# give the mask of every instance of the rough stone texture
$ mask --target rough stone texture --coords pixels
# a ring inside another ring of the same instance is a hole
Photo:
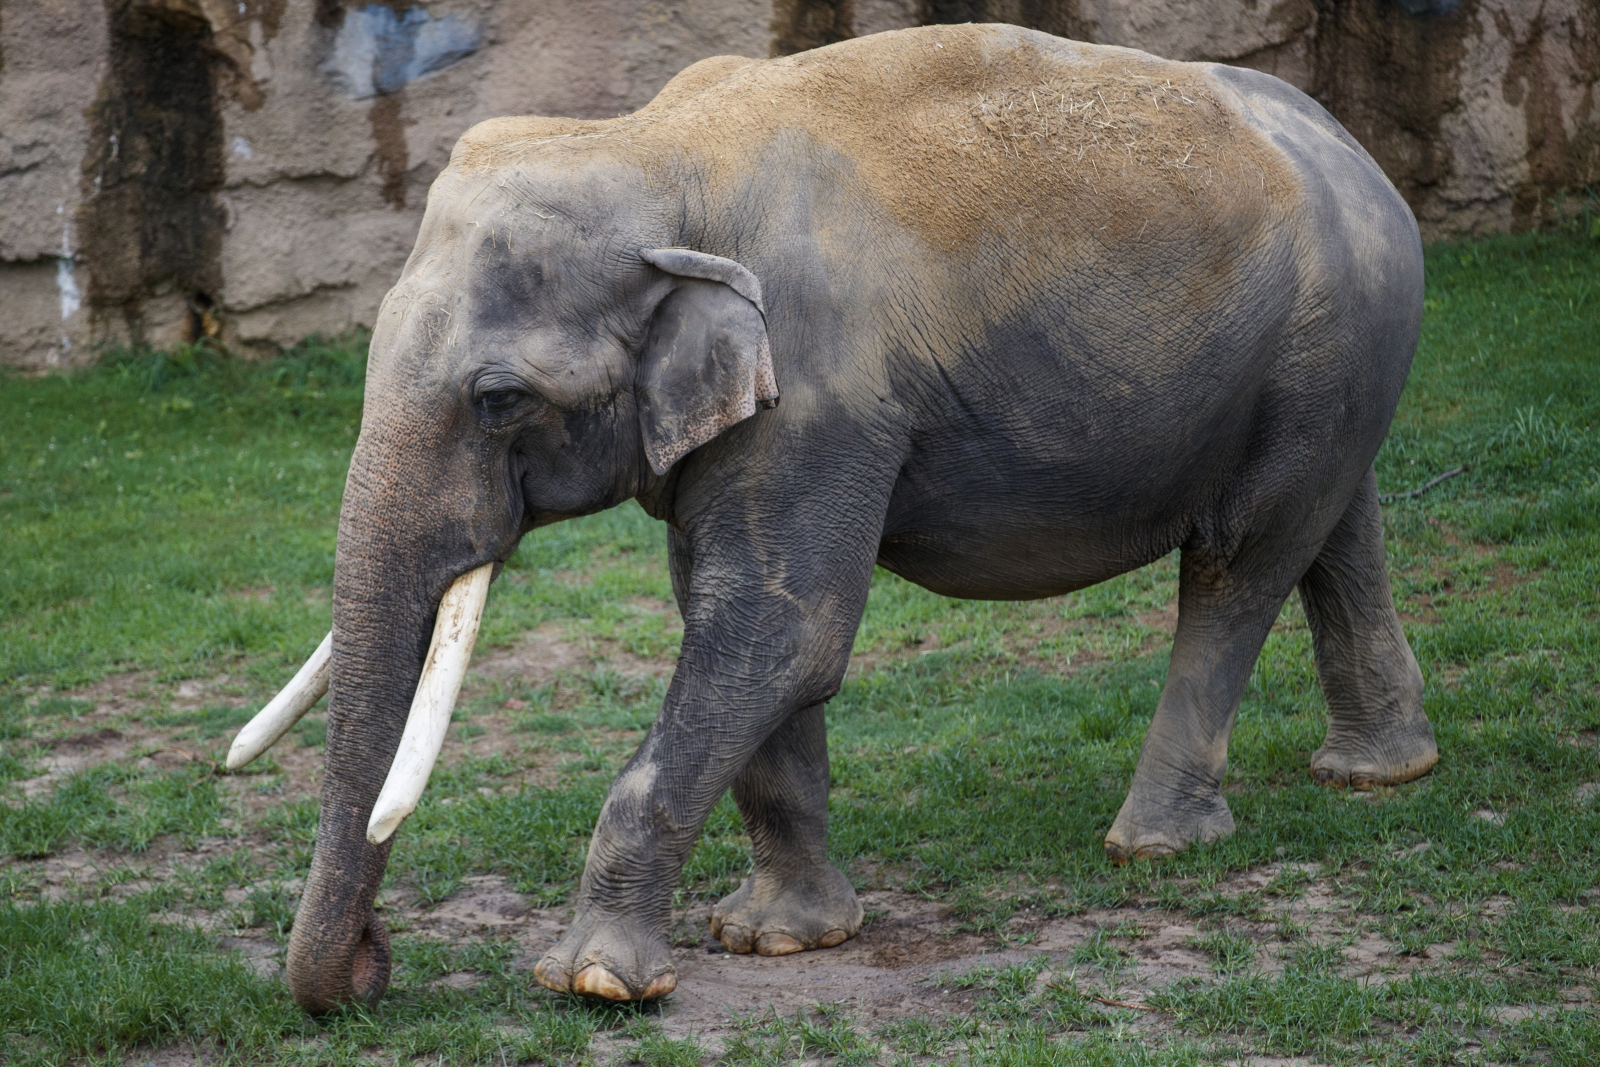
[[[107,343],[138,341],[159,345],[210,335],[250,350],[367,325],[409,251],[430,183],[463,130],[485,117],[532,113],[598,118],[641,107],[677,70],[707,55],[777,55],[881,30],[935,22],[1003,21],[1187,60],[1217,60],[1265,69],[1311,92],[1350,128],[1397,183],[1432,238],[1527,228],[1583,206],[1586,186],[1600,187],[1600,0],[1006,0],[600,0],[580,5],[507,0],[0,0],[0,362],[35,369],[89,361]]]
[[[100,0],[52,0],[34,3],[7,2],[0,6],[0,360],[31,366],[84,353],[71,351],[72,342],[88,337],[88,314],[82,308],[81,292],[88,278],[70,256],[78,246],[73,226],[81,198],[81,166],[90,149],[89,111],[107,71],[107,31]]]

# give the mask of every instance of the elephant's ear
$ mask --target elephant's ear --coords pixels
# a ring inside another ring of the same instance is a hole
[[[759,281],[749,270],[733,260],[679,248],[641,250],[642,259],[679,280],[658,306],[646,339],[637,378],[637,398],[645,451],[655,473],[663,473],[689,452],[751,415],[760,407],[772,408],[778,401]]]

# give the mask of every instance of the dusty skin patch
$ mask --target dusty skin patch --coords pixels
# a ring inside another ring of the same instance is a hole
[[[874,35],[796,56],[740,64],[724,56],[669,83],[659,101],[634,114],[600,122],[528,117],[492,119],[471,129],[456,146],[451,165],[463,172],[522,164],[542,150],[549,160],[588,147],[657,167],[675,165],[682,144],[691,144],[712,188],[735,184],[754,153],[784,130],[800,129],[851,161],[874,198],[906,228],[946,253],[971,246],[980,235],[1008,234],[1023,246],[1052,225],[1074,234],[1071,218],[1104,218],[1113,238],[1191,218],[1189,208],[1202,203],[1209,218],[1242,219],[1292,201],[1296,184],[1280,152],[1255,130],[1204,65],[1173,63],[1137,51],[1065,42],[1004,26],[940,26]],[[1085,251],[1107,235],[1083,236]]]

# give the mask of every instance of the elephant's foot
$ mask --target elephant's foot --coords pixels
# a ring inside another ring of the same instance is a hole
[[[1311,776],[1320,785],[1360,789],[1399,784],[1416,778],[1428,772],[1437,763],[1438,753],[1431,725],[1420,712],[1406,720],[1391,721],[1383,727],[1363,730],[1330,730],[1328,738],[1311,759]]]
[[[777,956],[810,949],[833,947],[854,936],[862,925],[863,911],[850,880],[834,868],[825,864],[798,878],[757,872],[714,908],[711,918],[711,932],[732,952]]]
[[[1115,862],[1123,865],[1133,859],[1154,859],[1177,853],[1196,843],[1206,843],[1231,835],[1236,827],[1224,797],[1217,791],[1201,797],[1141,790],[1135,783],[1105,839],[1106,855]]]
[[[677,980],[669,944],[664,934],[597,914],[578,916],[569,930],[534,968],[535,978],[548,989],[614,1001],[645,1001],[673,992]]]

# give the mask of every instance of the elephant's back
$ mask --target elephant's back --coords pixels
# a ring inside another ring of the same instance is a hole
[[[687,68],[641,111],[611,120],[511,118],[486,121],[461,138],[453,162],[470,169],[532,162],[536,152],[552,167],[560,154],[607,155],[680,180],[686,163],[714,206],[720,188],[732,210],[742,211],[752,175],[768,171],[797,136],[858,180],[865,193],[904,228],[939,250],[966,259],[984,241],[1014,254],[1032,243],[1136,246],[1145,234],[1211,235],[1234,245],[1299,214],[1307,194],[1305,153],[1278,136],[1273,123],[1286,123],[1332,148],[1355,145],[1324,111],[1322,126],[1305,118],[1316,103],[1267,75],[1209,64],[1169,61],[1133,49],[1080,43],[1009,25],[927,26],[877,34],[769,61],[717,56]],[[1355,146],[1362,166],[1381,183],[1379,168]]]
[[[1131,49],[1082,44],[1011,26],[967,25],[920,28],[873,35],[790,57],[728,67],[726,76],[637,114],[639,142],[686,152],[710,174],[737,182],[774,139],[801,131],[824,152],[832,150],[899,223],[942,251],[957,254],[986,239],[1013,248],[1039,237],[1058,245],[1073,233],[1101,244],[1173,227],[1245,230],[1294,211],[1301,194],[1298,176],[1278,146],[1238,110],[1236,92],[1215,77],[1211,65],[1171,62]]]

